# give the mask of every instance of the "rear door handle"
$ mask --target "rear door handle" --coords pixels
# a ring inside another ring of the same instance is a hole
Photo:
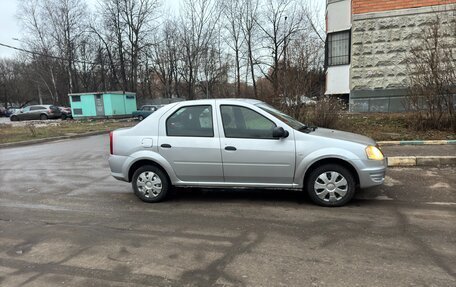
[[[161,147],[164,148],[171,148],[171,145],[169,144],[162,144]]]
[[[227,146],[226,145],[225,150],[230,151],[236,151],[237,150],[236,147],[231,146]]]

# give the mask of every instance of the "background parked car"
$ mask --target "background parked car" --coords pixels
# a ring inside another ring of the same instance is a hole
[[[133,118],[137,118],[141,121],[148,116],[160,108],[164,106],[162,105],[143,105],[139,110],[132,113]]]
[[[20,110],[20,108],[18,107],[10,107],[6,109],[4,113],[5,118],[6,117],[9,117],[16,112]]]
[[[72,116],[72,112],[71,108],[67,107],[59,106],[58,108],[60,109],[61,115],[62,120],[68,119],[72,119],[73,118]]]
[[[55,119],[60,118],[62,114],[57,106],[49,105],[31,105],[33,106],[28,106],[15,112],[15,113],[10,116],[10,121],[31,120],[40,120]]]

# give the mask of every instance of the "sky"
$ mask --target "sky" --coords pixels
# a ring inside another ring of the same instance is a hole
[[[22,45],[16,40],[21,39],[22,33],[22,29],[18,19],[17,18],[17,11],[18,3],[23,0],[0,0],[0,43],[6,44],[12,46],[20,47]],[[15,52],[14,50],[4,47],[0,46],[0,58],[6,58],[14,56]],[[164,0],[163,2],[166,8],[174,9],[178,9],[180,0]],[[85,0],[91,9],[98,3],[98,0]]]
[[[23,0],[0,0],[0,43],[19,47],[20,43],[12,38],[21,39],[22,35],[21,26],[17,17],[17,11],[18,3]],[[13,57],[16,51],[4,47],[0,46],[0,58],[4,58]],[[174,10],[179,8],[179,4],[180,0],[165,0],[163,1],[165,8]],[[90,7],[94,7],[98,0],[86,0],[89,6]],[[323,2],[326,0],[303,0],[311,2]],[[324,11],[320,11],[320,18],[324,18]]]

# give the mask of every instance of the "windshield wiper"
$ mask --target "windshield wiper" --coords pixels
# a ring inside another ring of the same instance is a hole
[[[314,132],[314,131],[319,128],[316,126],[308,126],[304,125],[298,129],[298,131],[306,133]]]

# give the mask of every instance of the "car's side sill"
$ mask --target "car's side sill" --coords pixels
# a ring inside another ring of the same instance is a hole
[[[173,183],[174,186],[187,187],[203,187],[208,188],[206,187],[215,188],[265,188],[286,189],[300,189],[301,187],[296,184],[288,184],[266,183],[259,183],[225,182],[195,182],[180,181]]]

